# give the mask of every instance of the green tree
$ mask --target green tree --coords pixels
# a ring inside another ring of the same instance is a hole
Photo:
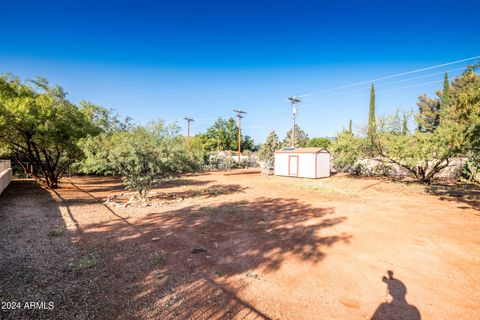
[[[265,162],[269,167],[273,165],[275,151],[279,149],[280,147],[280,143],[278,137],[278,136],[275,131],[271,131],[273,132],[270,132],[265,141],[260,147],[258,154],[259,159],[265,161]]]
[[[373,82],[371,86],[370,99],[369,111],[368,126],[368,137],[371,141],[373,139],[376,133],[376,129],[375,108],[375,92],[374,85]]]
[[[241,151],[247,150],[252,151],[255,147],[254,141],[250,136],[246,135],[247,136],[241,136],[243,137],[241,143]]]
[[[449,89],[450,85],[448,77],[448,73],[445,73],[444,78],[443,90],[441,100],[441,109],[443,109],[447,107],[449,103]]]
[[[415,118],[418,125],[418,130],[421,132],[432,132],[439,126],[440,120],[441,101],[438,97],[433,99],[428,97],[425,94],[418,97],[419,101],[416,103],[419,108],[418,113]]]
[[[342,131],[344,132],[339,133],[332,143],[329,149],[332,154],[332,161],[334,166],[337,170],[344,171],[351,170],[355,163],[359,160],[365,157],[366,155],[368,143],[368,139],[354,136],[347,131]]]
[[[238,150],[238,127],[233,117],[232,117],[227,120],[220,118],[218,118],[212,126],[208,128],[203,139],[204,145],[205,150],[210,151],[218,151],[229,150],[234,151]],[[241,135],[241,151],[245,150],[249,150],[253,149],[254,143],[251,137]]]
[[[480,129],[480,77],[474,73],[475,68],[469,68],[462,75],[456,78],[451,87],[449,98],[449,104],[439,111],[442,120],[433,131],[417,131],[412,134],[403,135],[393,130],[383,130],[375,140],[375,146],[378,153],[389,162],[396,164],[408,170],[416,180],[426,183],[430,183],[438,173],[449,165],[452,158],[479,151]],[[423,120],[417,115],[417,119]],[[390,128],[397,126],[392,124]]]
[[[122,118],[121,120],[120,116],[111,109],[107,109],[103,107],[99,106],[87,101],[80,101],[79,106],[82,111],[92,122],[96,127],[100,128],[102,132],[110,132],[125,131],[130,129],[133,127],[131,121],[133,120],[129,117]]]
[[[228,122],[222,118],[218,118],[212,126],[208,128],[205,134],[206,135],[208,144],[206,146],[209,151],[217,150],[231,150],[231,141],[229,135],[227,131]]]
[[[236,122],[234,118],[230,117],[227,122],[226,130],[227,136],[228,145],[227,149],[223,149],[226,150],[238,150],[238,134],[239,130]],[[243,140],[242,138],[241,136],[241,140]]]
[[[350,119],[349,122],[349,127],[348,132],[351,134],[353,134],[352,121],[352,119]]]
[[[76,160],[82,156],[82,152],[77,145],[78,141],[86,136],[98,134],[103,130],[92,121],[100,113],[105,111],[100,108],[87,108],[82,105],[78,107],[68,100],[64,91],[60,86],[50,86],[47,80],[39,78],[26,83],[15,77],[7,75],[0,77],[0,138],[3,142],[7,154],[17,160],[24,170],[41,181],[49,188],[57,188],[59,180],[65,172]],[[32,166],[25,167],[20,160],[27,159]],[[32,167],[40,168],[41,174],[37,173]]]
[[[405,135],[408,133],[408,116],[406,112],[403,112],[403,116],[402,129],[402,134]]]
[[[185,137],[178,135],[179,129],[178,124],[165,125],[164,121],[157,121],[149,124],[145,127],[135,127],[125,131],[105,133],[84,139],[80,143],[86,157],[80,163],[80,170],[85,173],[99,173],[117,175],[121,176],[126,188],[138,192],[139,198],[145,198],[150,190],[164,179],[173,176],[186,172],[191,172],[200,169],[204,160],[204,153],[202,147],[197,140],[192,139],[189,145],[185,145]]]
[[[306,147],[309,139],[308,135],[296,124],[295,125],[295,145],[294,147],[298,148],[302,148]],[[291,146],[291,140],[292,130],[290,129],[286,134],[285,138],[283,139],[282,144],[283,147],[287,147]]]
[[[154,185],[158,183],[160,179],[165,177],[172,172],[172,165],[168,156],[161,150],[166,146],[161,145],[158,137],[143,128],[138,128],[131,131],[117,133],[111,136],[109,140],[110,145],[107,159],[116,172],[121,175],[126,188],[138,192],[140,198],[145,198]]]
[[[468,154],[468,159],[465,164],[461,174],[464,179],[471,182],[480,183],[480,153],[476,152],[470,152],[472,153]]]
[[[310,138],[308,141],[306,146],[309,147],[323,148],[327,149],[331,145],[331,141],[330,138],[324,137],[317,137],[315,138]]]

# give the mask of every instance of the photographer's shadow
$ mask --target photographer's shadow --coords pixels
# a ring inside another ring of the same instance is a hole
[[[371,319],[374,320],[396,320],[394,319],[403,320],[420,320],[421,316],[419,310],[413,305],[408,304],[405,297],[407,292],[406,287],[403,282],[393,277],[393,271],[388,271],[388,278],[384,276],[382,279],[388,286],[388,292],[393,299],[391,302],[382,303],[377,309]]]

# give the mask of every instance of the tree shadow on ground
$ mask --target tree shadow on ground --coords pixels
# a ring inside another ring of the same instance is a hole
[[[122,181],[121,177],[104,176],[77,176],[81,180],[78,184],[83,187],[87,187],[90,193],[100,192],[117,191],[124,189],[124,185]],[[211,180],[197,180],[185,178],[177,178],[179,179],[164,180],[154,188],[160,188],[162,189],[179,187],[186,186],[199,186],[206,185],[215,181]],[[70,179],[66,178],[65,181],[72,183]],[[189,177],[186,174],[185,177]]]
[[[167,200],[182,199],[199,197],[210,198],[222,195],[226,195],[235,193],[242,192],[248,188],[246,187],[242,187],[237,184],[217,184],[213,185],[200,189],[192,189],[183,191],[171,192],[153,192],[151,196],[149,196],[149,200]]]
[[[76,176],[81,182],[82,186],[88,186],[89,191],[93,193],[96,192],[102,192],[117,191],[123,188],[123,184],[120,177],[110,176],[99,176],[93,175],[95,176]],[[70,181],[70,178],[64,178],[65,181]],[[60,187],[61,189],[61,184]]]
[[[472,183],[452,181],[450,180],[435,180],[431,185],[426,185],[409,178],[393,177],[361,177],[349,176],[356,179],[373,180],[379,181],[363,188],[365,190],[378,185],[385,181],[402,184],[408,186],[421,186],[427,194],[433,195],[444,201],[454,201],[464,205],[458,207],[461,209],[480,209],[480,185]]]
[[[393,271],[388,271],[388,278],[384,276],[381,280],[387,284],[388,294],[392,297],[392,301],[380,304],[370,320],[420,320],[421,316],[419,310],[413,305],[408,304],[406,300],[407,288],[403,282],[393,277]]]
[[[153,203],[163,201],[167,201],[179,200],[183,200],[191,198],[210,198],[242,192],[248,188],[246,187],[242,187],[237,184],[216,184],[204,188],[196,189],[190,189],[183,191],[160,192],[152,191],[147,195],[148,202]],[[108,199],[105,197],[97,197],[92,193],[97,192],[97,188],[87,191],[83,189],[84,185],[81,185],[71,182],[69,184],[86,195],[86,197],[77,198],[68,200],[62,197],[58,191],[51,190],[66,204],[78,206],[83,205],[102,204]],[[128,192],[122,196],[120,195],[115,196],[118,202],[126,203],[135,192]],[[118,186],[116,189],[112,189],[112,191],[118,190]],[[139,205],[144,204],[139,202]]]
[[[102,301],[106,314],[111,318],[130,318],[135,317],[165,319],[227,319],[232,318],[255,319],[269,319],[268,315],[240,298],[240,293],[251,283],[279,269],[286,260],[318,263],[326,256],[325,249],[339,242],[350,242],[351,235],[345,234],[331,234],[327,229],[343,222],[347,218],[334,216],[334,208],[316,208],[295,199],[273,198],[257,198],[247,201],[222,202],[214,206],[196,205],[164,212],[152,212],[131,223],[119,220],[91,224],[83,228],[80,241],[87,250],[96,251],[101,244],[101,260],[98,265],[98,277],[102,279],[101,290]]]
[[[165,188],[171,188],[185,186],[199,186],[206,185],[210,183],[214,182],[214,180],[197,180],[182,178],[178,178],[180,179],[175,179],[164,181],[157,187],[164,189]]]
[[[76,263],[83,254],[81,248],[75,244],[72,235],[68,231],[57,204],[51,197],[49,192],[40,187],[33,179],[14,180],[0,196],[0,229],[2,233],[0,240],[0,301],[21,303],[21,308],[6,310],[0,310],[0,319],[69,319],[74,317],[78,319],[93,319],[98,314],[102,312],[102,304],[92,304],[92,298],[97,292],[96,286],[97,280],[93,269],[84,270],[80,273],[72,272],[69,268],[69,263]],[[45,302],[47,307],[51,301],[54,305],[53,310],[33,308],[29,309],[24,308],[24,302]]]
[[[196,205],[160,212],[151,207],[151,212],[133,218],[97,202],[84,209],[82,199],[96,197],[87,192],[76,201],[79,195],[75,188],[55,190],[54,198],[30,180],[26,187],[15,183],[0,197],[3,237],[1,241],[5,253],[1,259],[2,298],[37,301],[55,301],[55,309],[27,312],[22,310],[9,314],[6,318],[61,319],[76,317],[81,319],[104,318],[126,319],[139,318],[162,319],[271,319],[269,314],[242,298],[242,291],[257,281],[269,281],[269,274],[281,268],[284,262],[297,260],[315,264],[325,258],[327,248],[338,242],[349,242],[351,235],[333,233],[329,228],[342,223],[346,218],[335,215],[332,207],[316,208],[295,199],[275,198],[259,198],[242,201],[224,201],[212,206]],[[67,261],[93,255],[96,259],[93,267],[75,271],[67,270]],[[46,233],[57,224],[66,227],[60,209],[65,218],[72,220],[76,228],[57,238],[49,238]],[[101,209],[113,218],[90,224],[82,215],[100,214]]]
[[[465,205],[458,208],[465,209],[471,208],[479,210],[480,208],[480,185],[475,184],[471,183],[465,183],[461,184],[457,183],[438,183],[427,186],[425,189],[428,194],[431,194],[439,197],[439,199],[447,201],[455,201]]]
[[[258,174],[258,176],[261,172],[261,169],[259,168],[255,168],[253,169],[235,170],[230,171],[223,174],[225,176],[241,175],[250,174]]]

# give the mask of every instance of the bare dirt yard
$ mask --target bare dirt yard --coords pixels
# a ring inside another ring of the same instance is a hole
[[[265,176],[249,171],[207,173],[188,176],[166,183],[154,191],[148,205],[125,205],[121,200],[105,203],[106,197],[125,193],[119,179],[104,177],[76,177],[63,179],[60,189],[47,191],[29,180],[15,180],[0,197],[0,300],[2,304],[0,318],[13,319],[399,319],[480,319],[480,190],[477,186],[441,185],[426,186],[375,179],[357,179],[338,175],[327,179],[311,180]],[[18,302],[16,309],[6,302]],[[45,302],[35,306],[24,302]]]

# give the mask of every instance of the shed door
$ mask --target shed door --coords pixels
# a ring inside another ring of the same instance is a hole
[[[294,156],[290,155],[288,159],[289,159],[288,164],[289,168],[288,175],[291,176],[298,176],[298,166],[299,168],[298,159],[299,161],[298,156]]]

